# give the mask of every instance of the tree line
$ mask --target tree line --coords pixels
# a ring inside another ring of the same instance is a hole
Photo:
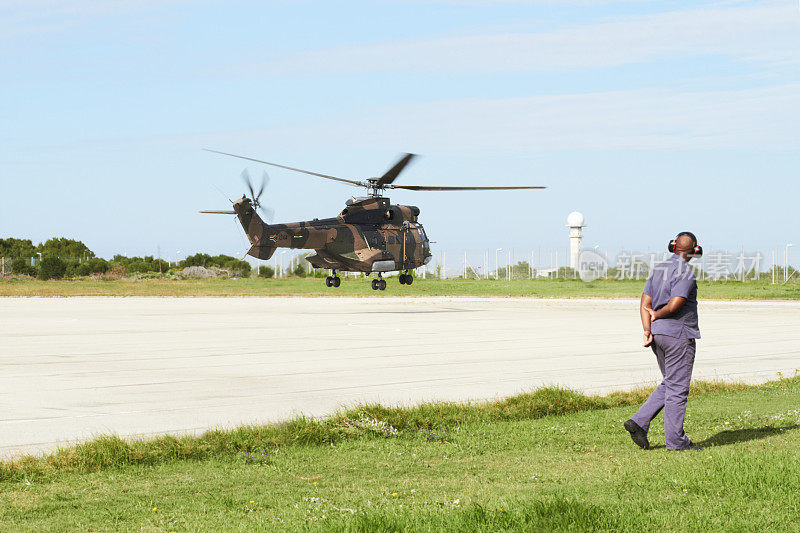
[[[119,277],[135,274],[162,274],[173,273],[186,267],[195,266],[226,271],[230,275],[245,277],[251,274],[251,265],[247,262],[224,254],[214,255],[200,253],[189,256],[180,262],[171,264],[164,260],[153,256],[129,257],[119,254],[108,260],[99,257],[81,241],[61,237],[49,239],[35,246],[30,239],[5,238],[0,240],[0,255],[5,261],[5,271],[15,274],[32,276],[41,279],[57,279],[106,274],[111,273]]]

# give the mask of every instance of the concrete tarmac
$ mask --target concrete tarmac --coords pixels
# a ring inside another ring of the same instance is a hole
[[[656,382],[660,378],[653,354],[642,348],[637,300],[560,300],[475,298],[0,298],[0,456],[40,452],[111,432],[123,436],[198,433],[208,428],[265,423],[301,414],[317,416],[364,401],[406,405],[424,401],[501,398],[544,385],[559,384],[592,393]],[[694,378],[759,381],[792,374],[800,365],[800,302],[700,302],[700,324],[703,337],[699,342]]]

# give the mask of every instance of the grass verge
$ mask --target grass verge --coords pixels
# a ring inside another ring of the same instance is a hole
[[[612,531],[641,529],[665,531],[794,530],[800,515],[800,466],[796,459],[800,444],[800,378],[791,378],[756,386],[698,383],[693,388],[686,425],[691,438],[707,448],[701,453],[664,451],[662,425],[654,421],[650,437],[655,448],[644,452],[633,445],[621,424],[648,392],[644,390],[601,396],[586,396],[559,389],[544,389],[499,402],[468,404],[426,404],[413,409],[390,409],[371,405],[319,421],[301,420],[279,426],[210,433],[202,437],[129,442],[108,438],[42,458],[25,458],[5,464],[0,489],[0,530],[146,530],[150,531],[223,530],[436,531]]]
[[[800,379],[792,378],[757,386],[715,383],[694,383],[686,429],[707,451],[696,453],[664,451],[662,426],[655,422],[650,431],[655,450],[636,449],[619,425],[648,392],[644,390],[600,396],[586,396],[559,389],[544,389],[502,401],[471,404],[426,404],[409,410],[367,406],[321,421],[299,420],[284,425],[209,433],[202,437],[128,442],[110,437],[41,458],[25,458],[5,464],[0,489],[0,530],[138,530],[163,531],[204,530],[454,531],[600,531],[644,529],[668,531],[759,530],[792,530],[800,514],[800,467],[795,459],[800,448],[799,415]]]
[[[464,403],[440,402],[421,404],[412,408],[389,407],[373,404],[346,410],[324,419],[299,418],[279,424],[256,426],[244,426],[231,430],[211,430],[200,436],[165,436],[152,439],[123,439],[116,436],[107,436],[41,456],[24,456],[11,461],[0,462],[0,481],[27,479],[67,472],[90,472],[122,466],[159,464],[179,460],[201,460],[238,453],[254,453],[260,450],[282,446],[335,444],[344,440],[371,437],[407,436],[423,431],[430,435],[466,424],[532,420],[550,416],[635,405],[643,402],[652,390],[644,388],[604,395],[586,395],[564,388],[548,387],[496,401]],[[698,381],[692,384],[691,395],[744,390],[753,386],[737,383]]]
[[[395,296],[472,296],[564,298],[578,297],[595,298],[639,298],[644,285],[644,280],[598,280],[588,283],[577,280],[518,280],[510,281],[447,279],[416,279],[411,286],[399,285],[395,277],[388,279],[389,286],[386,291],[373,291],[367,278],[344,278],[339,288],[326,288],[323,278],[174,280],[162,279],[101,281],[88,279],[42,281],[33,279],[0,279],[0,296],[30,296],[53,297],[80,296],[172,296],[183,297],[206,296],[330,296],[380,297]],[[793,282],[785,285],[773,285],[766,281],[746,282],[699,282],[699,294],[702,299],[766,299],[787,300],[800,299],[800,283]]]

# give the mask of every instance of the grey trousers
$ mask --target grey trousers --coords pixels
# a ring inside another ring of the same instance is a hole
[[[692,443],[683,430],[687,400],[696,350],[695,339],[676,338],[663,335],[655,335],[652,349],[656,356],[663,380],[631,419],[648,432],[650,423],[664,408],[664,423],[667,449],[678,450],[685,448]]]

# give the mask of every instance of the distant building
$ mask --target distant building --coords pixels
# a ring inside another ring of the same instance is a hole
[[[574,211],[568,215],[566,225],[569,229],[570,247],[570,267],[575,270],[578,270],[580,265],[580,259],[582,248],[582,228],[586,227],[584,216],[581,212]]]

